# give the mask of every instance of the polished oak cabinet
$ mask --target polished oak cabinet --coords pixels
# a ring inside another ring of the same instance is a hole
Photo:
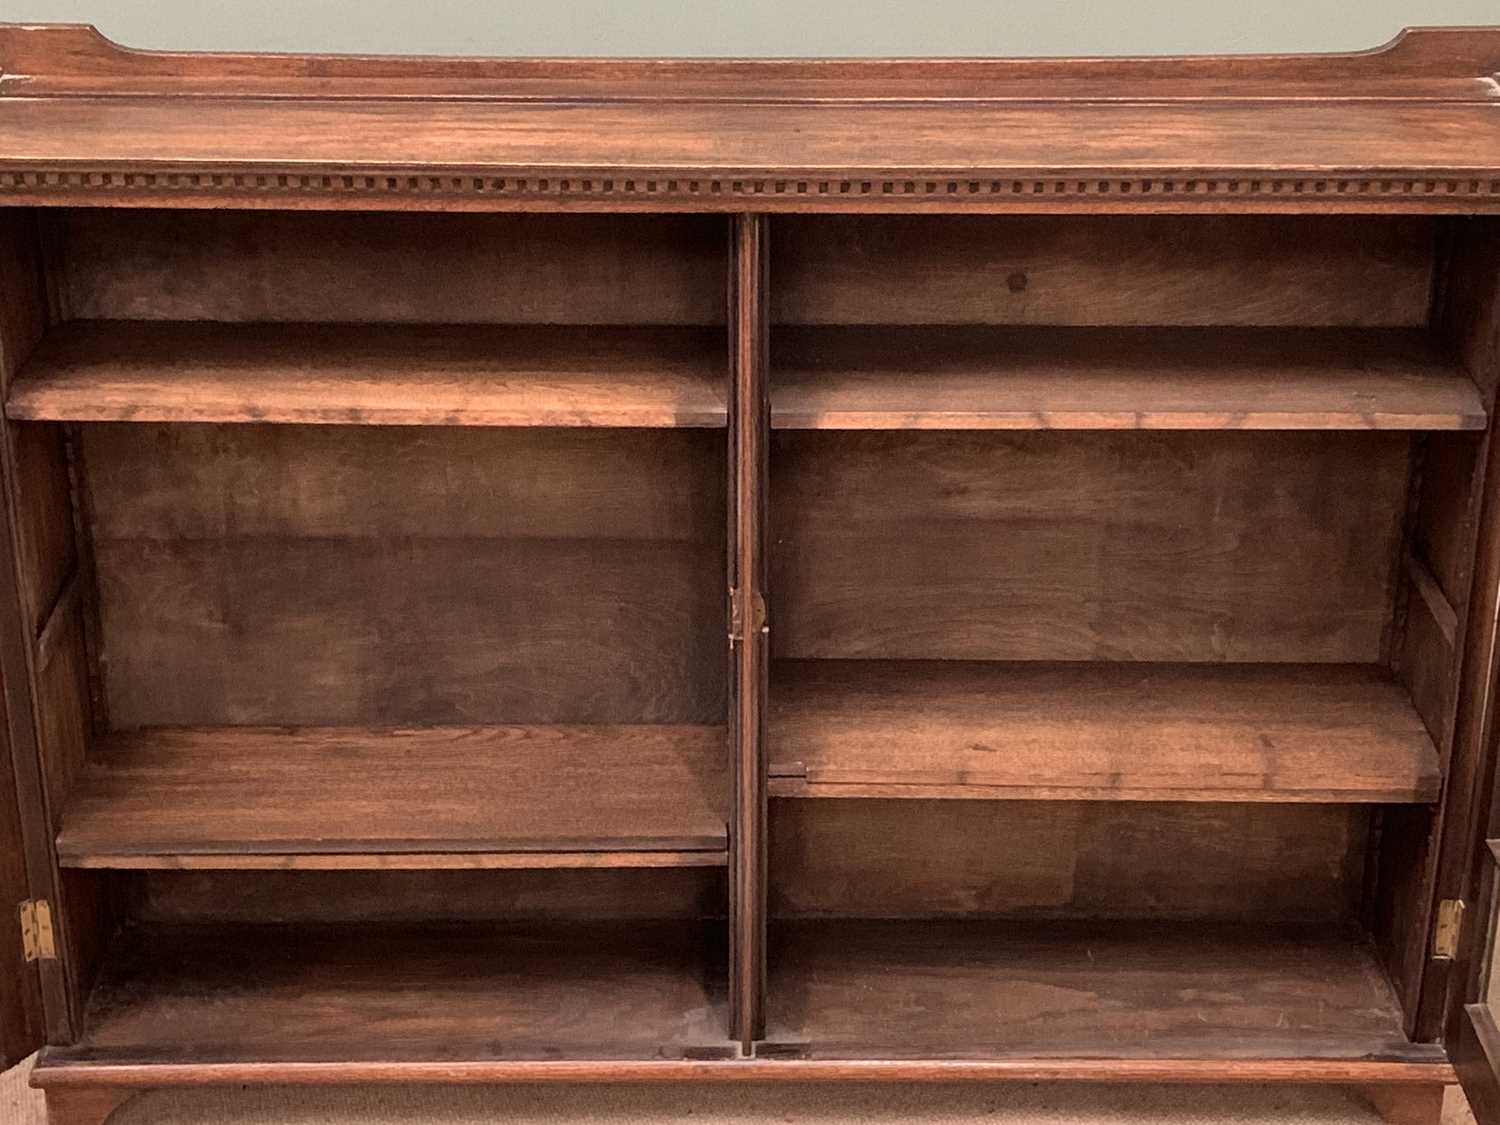
[[[1392,1122],[1434,1121],[1443,1086],[1461,1078],[1484,1125],[1500,1124],[1500,1035],[1489,1000],[1500,826],[1494,799],[1500,606],[1500,29],[1412,31],[1381,51],[1337,56],[1119,60],[479,60],[169,54],[123,50],[84,28],[0,27],[0,684],[0,875],[13,923],[0,926],[0,1048],[10,1061],[45,1043],[35,1074],[58,1125],[90,1125],[140,1089],[183,1084],[591,1080],[970,1079],[1311,1082],[1358,1086]]]

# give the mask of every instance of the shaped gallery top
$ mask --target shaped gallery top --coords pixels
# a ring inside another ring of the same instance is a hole
[[[144,52],[116,46],[88,27],[0,25],[0,205],[224,206],[739,211],[1500,211],[1500,28],[1413,29],[1377,50],[1344,54],[1112,59],[749,60],[470,59]]]

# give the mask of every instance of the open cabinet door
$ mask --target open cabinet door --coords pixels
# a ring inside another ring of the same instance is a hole
[[[1480,911],[1469,931],[1460,969],[1464,986],[1448,1022],[1448,1050],[1479,1125],[1500,1125],[1500,966],[1496,947],[1500,940],[1497,913],[1500,905],[1500,840],[1496,834],[1495,809],[1491,809],[1488,837],[1479,858],[1483,868],[1475,873],[1476,898],[1472,906]],[[1459,924],[1459,919],[1439,919],[1439,927]]]
[[[0,1070],[11,1067],[42,1046],[44,1029],[39,968],[36,961],[36,920],[29,893],[18,800],[9,746],[5,744],[4,724],[0,722],[0,906],[0,1017]]]

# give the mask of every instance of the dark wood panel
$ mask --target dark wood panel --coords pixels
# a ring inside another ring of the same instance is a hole
[[[1441,279],[1440,302],[1434,318],[1489,401],[1493,400],[1500,382],[1500,276],[1495,267],[1500,258],[1500,227],[1491,217],[1450,219],[1445,234],[1449,250],[1447,268]]]
[[[329,725],[662,722],[720,722],[724,712],[721,551],[712,546],[624,540],[245,539],[171,542],[98,541],[104,644],[102,652],[111,719],[118,727],[244,724]]]
[[[225,728],[188,730],[157,729],[103,739],[67,806],[58,841],[60,859],[73,867],[133,866],[136,857],[405,853],[724,851],[727,802],[725,731],[722,727],[602,726],[435,728],[403,730]]]
[[[49,814],[58,797],[48,791],[66,778],[76,743],[57,734],[74,731],[79,720],[65,711],[69,693],[56,691],[66,675],[41,682],[37,636],[50,606],[44,604],[62,587],[69,545],[68,509],[54,510],[51,504],[68,496],[68,483],[55,454],[56,431],[28,435],[7,422],[0,431],[0,478],[5,494],[0,510],[0,681],[4,694],[5,748],[18,801],[29,896],[52,902],[59,957],[35,962],[41,986],[47,1038],[66,1041],[74,1033],[91,969],[85,949],[94,932],[108,924],[96,897],[74,894],[56,869]],[[40,338],[51,314],[36,214],[12,208],[0,210],[0,385],[8,387]]]
[[[1427,323],[1435,230],[1430,220],[1290,217],[879,217],[827,216],[778,218],[773,265],[773,316],[778,323],[823,325],[944,324],[1291,326],[1417,326]]]
[[[39,632],[77,564],[69,465],[61,427],[46,425],[13,426],[13,437],[19,493],[17,500],[17,535],[23,576],[26,583],[25,598],[34,631]]]
[[[1377,662],[1391,614],[1391,580],[1407,483],[1408,439],[1399,435],[1123,433],[1051,434],[781,433],[772,444],[773,645],[778,656],[811,658],[1213,660],[1293,662]]]
[[[80,426],[95,516],[94,534],[98,541],[295,538],[608,539],[704,543],[722,548],[725,522],[724,435],[681,431],[499,430],[441,427],[135,425],[103,424]]]
[[[106,688],[116,726],[257,724],[374,725],[411,723],[722,722],[724,713],[723,602],[724,456],[721,439],[708,432],[149,426],[83,427],[94,505]]]
[[[1427,565],[1438,585],[1453,607],[1463,607],[1467,602],[1472,565],[1477,506],[1475,491],[1484,435],[1454,434],[1433,435],[1426,439],[1416,511],[1411,530],[1413,552]]]
[[[0,977],[0,1069],[15,1066],[42,1045],[46,1037],[40,977],[35,964],[28,964],[24,959],[21,933],[18,926],[10,924],[0,925],[0,963],[8,968]],[[8,736],[0,729],[0,895],[6,903],[20,903],[33,897],[28,877],[20,807]]]
[[[1452,730],[1452,716],[1455,687],[1455,652],[1453,643],[1424,601],[1413,591],[1409,596],[1401,647],[1396,659],[1399,676],[1441,755],[1445,755]]]
[[[779,662],[772,691],[768,748],[773,795],[816,797],[918,797],[1092,800],[1397,802],[1437,800],[1442,781],[1437,752],[1409,698],[1383,667],[1340,665],[1212,665],[831,661]]]
[[[1437,807],[1392,806],[1379,813],[1379,831],[1371,840],[1368,864],[1376,882],[1366,904],[1371,932],[1403,1009],[1409,1032],[1417,1011],[1422,968],[1429,951],[1427,924],[1432,883]]]
[[[1496,835],[1491,817],[1495,791],[1494,686],[1500,613],[1500,477],[1500,447],[1492,430],[1478,452],[1478,467],[1469,488],[1471,527],[1454,527],[1456,557],[1470,575],[1466,590],[1455,591],[1454,605],[1462,615],[1456,641],[1450,749],[1445,765],[1445,794],[1435,839],[1436,861],[1425,899],[1424,946],[1432,940],[1433,913],[1445,898],[1480,903],[1486,838]],[[1472,241],[1456,236],[1454,269],[1444,312],[1477,385],[1492,390],[1500,380],[1500,343],[1493,337],[1500,311],[1500,286],[1494,275],[1500,264],[1500,242],[1491,223],[1470,225],[1467,233],[1487,235]],[[1458,1041],[1479,943],[1472,939],[1482,928],[1471,923],[1454,959],[1424,958],[1421,963],[1420,1002],[1412,1024],[1414,1037]],[[1446,570],[1440,557],[1433,559],[1435,570]]]
[[[1423,441],[1419,483],[1408,525],[1409,550],[1431,579],[1423,584],[1416,569],[1393,662],[1437,741],[1447,776],[1444,803],[1426,815],[1414,809],[1388,810],[1381,825],[1370,910],[1372,927],[1403,1005],[1409,1035],[1435,1037],[1449,963],[1430,957],[1444,821],[1456,799],[1461,802],[1467,782],[1454,769],[1464,752],[1454,744],[1459,703],[1461,654],[1468,630],[1483,627],[1481,618],[1469,618],[1472,584],[1489,435],[1431,435]],[[1490,220],[1450,220],[1442,231],[1442,269],[1436,280],[1433,322],[1491,404],[1498,374],[1494,339],[1497,289],[1495,226]],[[1451,637],[1442,605],[1419,595],[1429,585],[1436,587],[1453,611]]]
[[[603,869],[411,870],[270,871],[152,870],[113,873],[130,918],[144,925],[258,924],[312,925],[433,922],[542,923],[726,918],[726,869],[719,867]]]
[[[722,220],[700,216],[656,217],[509,215],[480,216],[228,211],[73,211],[62,225],[61,253],[67,264],[68,306],[79,319],[453,323],[708,325],[724,323],[725,248]]]
[[[39,647],[37,669],[38,732],[47,789],[47,809],[55,831],[90,748],[91,736],[88,707],[88,670],[81,607],[77,600],[60,604]]]
[[[890,921],[777,923],[772,932],[769,1037],[788,1051],[814,1058],[1052,1056],[1155,1058],[1217,1054],[1241,1057],[1377,1057],[1405,1045],[1398,1008],[1367,940],[1356,928],[1150,925],[1113,922],[1040,924]]]
[[[1025,917],[1333,922],[1355,917],[1362,888],[1370,815],[1364,806],[1314,805],[874,800],[772,801],[771,911],[774,917]]]
[[[235,326],[221,324],[79,321],[55,330],[11,389],[5,410],[12,419],[161,422],[238,422],[500,426],[724,426],[726,412],[722,333],[715,329],[331,325]]]
[[[1497,1062],[1500,1058],[1500,1029],[1496,1026],[1493,1013],[1487,1004],[1466,1004],[1457,1022],[1457,1033],[1451,1042],[1451,1056],[1471,1112],[1486,1121],[1493,1120],[1500,1112],[1500,1077],[1497,1073]]]
[[[1271,429],[1385,429],[1450,430],[1483,429],[1486,409],[1474,384],[1422,329],[1150,329],[870,326],[779,329],[775,337],[772,425],[783,429]]]
[[[272,1060],[297,1061],[581,1057],[658,1058],[728,1054],[721,926],[631,923],[557,926],[203,927],[127,929],[117,941],[89,1003],[84,1036],[57,1056],[71,1060],[181,1062]]]

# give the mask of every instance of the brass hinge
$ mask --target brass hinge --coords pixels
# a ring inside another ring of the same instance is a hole
[[[1457,953],[1465,907],[1464,901],[1460,899],[1443,899],[1438,905],[1437,919],[1433,939],[1432,958],[1439,960],[1452,960]]]
[[[29,963],[41,960],[55,960],[57,956],[50,903],[44,899],[23,901],[19,908],[19,916],[23,950],[25,961]]]
[[[729,609],[729,638],[731,645],[743,643],[747,636],[747,623],[745,619],[745,596],[742,588],[730,588],[729,593],[730,604]],[[757,592],[752,599],[752,618],[748,625],[748,632],[765,632],[767,619],[766,606],[763,596]]]

